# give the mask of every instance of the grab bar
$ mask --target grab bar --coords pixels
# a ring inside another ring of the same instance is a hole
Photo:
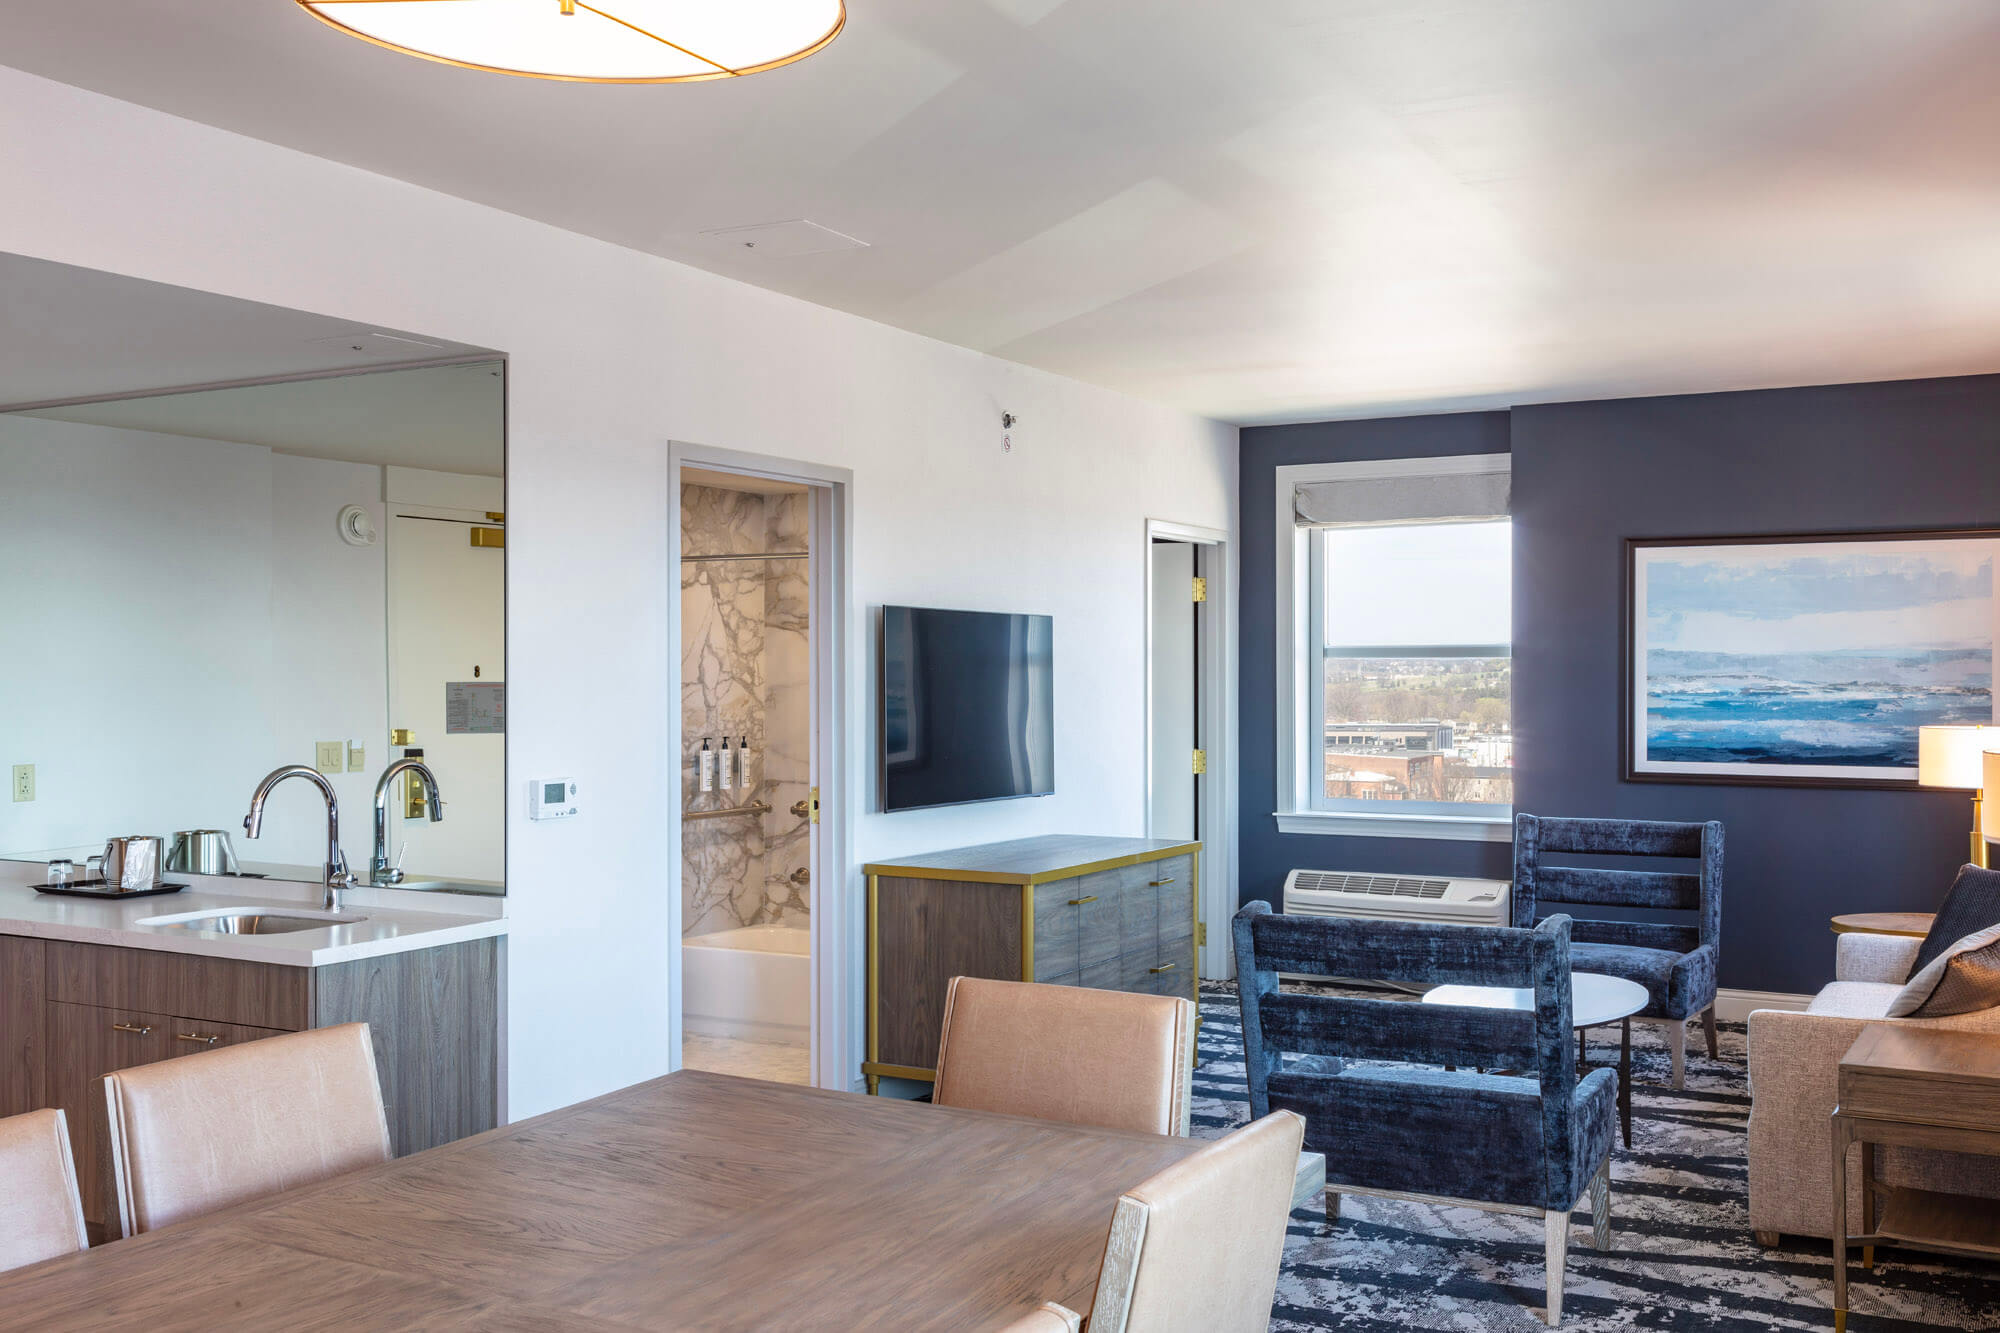
[[[759,800],[747,805],[721,809],[684,812],[683,818],[688,821],[712,819],[740,815],[758,815],[769,813],[772,807],[766,802]]]

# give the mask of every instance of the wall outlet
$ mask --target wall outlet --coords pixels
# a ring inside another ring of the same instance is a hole
[[[316,770],[323,774],[339,774],[345,770],[345,743],[340,741],[316,742]]]
[[[31,802],[36,799],[35,778],[35,766],[31,764],[17,764],[12,767],[11,780],[12,801],[17,802]]]
[[[366,760],[366,753],[364,743],[351,739],[346,745],[346,771],[351,772],[365,772]]]

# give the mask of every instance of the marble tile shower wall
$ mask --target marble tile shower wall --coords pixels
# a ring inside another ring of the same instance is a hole
[[[683,809],[695,811],[766,802],[770,814],[688,822],[683,825],[684,934],[695,935],[741,926],[775,923],[805,926],[809,911],[809,887],[801,882],[808,865],[807,821],[789,811],[806,796],[810,739],[807,628],[807,573],[805,560],[725,561],[684,560],[681,567],[683,630]],[[684,556],[805,550],[807,510],[802,496],[748,493],[688,484],[682,492],[682,552]],[[734,748],[747,736],[752,755],[748,785],[701,794],[696,755],[703,736],[717,746],[726,735]]]

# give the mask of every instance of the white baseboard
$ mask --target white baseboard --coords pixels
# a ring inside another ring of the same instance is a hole
[[[1718,989],[1715,1009],[1719,1021],[1742,1022],[1752,1010],[1765,1009],[1804,1011],[1812,999],[1809,995],[1748,990]]]

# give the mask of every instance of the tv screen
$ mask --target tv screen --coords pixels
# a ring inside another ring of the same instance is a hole
[[[1049,794],[1053,791],[1052,617],[943,610],[889,606],[882,612],[880,737],[882,810],[888,811]]]

